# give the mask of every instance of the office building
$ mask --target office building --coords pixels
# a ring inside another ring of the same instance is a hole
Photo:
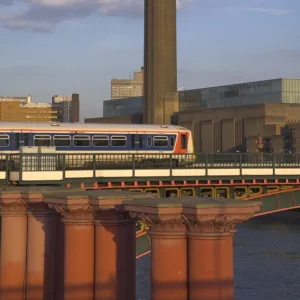
[[[80,120],[80,107],[79,94],[72,94],[72,96],[60,96],[56,95],[52,97],[52,106],[56,108],[58,111],[58,121],[64,123],[70,123],[79,122]]]
[[[13,101],[0,101],[0,121],[9,122],[58,122],[58,111],[56,108],[52,107],[51,103],[20,103],[20,101]]]
[[[0,97],[0,121],[11,122],[79,122],[79,95],[73,93],[71,97],[64,97],[54,96],[52,99],[52,103],[44,103],[32,102],[31,96],[19,97]]]
[[[132,79],[120,79],[112,78],[111,83],[111,100],[126,98],[143,96],[144,82],[144,68],[142,67],[140,71],[134,73],[134,78]]]

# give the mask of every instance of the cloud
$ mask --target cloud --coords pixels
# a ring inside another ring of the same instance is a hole
[[[14,4],[14,0],[0,0],[0,6],[4,6],[13,5]]]
[[[125,17],[135,19],[141,18],[143,15],[144,0],[17,0],[0,0],[0,8],[2,4],[10,8],[8,12],[0,14],[0,24],[9,29],[14,30],[22,30],[40,32],[51,32],[59,24],[68,21],[78,20],[84,18],[94,15]],[[181,9],[193,1],[194,0],[176,0],[177,5],[177,9]]]
[[[245,12],[258,13],[262,13],[274,15],[287,15],[291,13],[292,11],[288,9],[267,8],[254,7],[250,7],[246,8],[231,8],[230,11],[237,12]]]

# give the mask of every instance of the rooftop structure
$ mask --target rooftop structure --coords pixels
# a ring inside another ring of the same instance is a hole
[[[182,111],[188,109],[193,110],[196,108],[209,108],[232,107],[265,103],[274,104],[284,103],[295,104],[300,104],[300,79],[292,79],[280,78],[278,79],[274,79],[262,81],[249,82],[229,85],[188,90],[179,92],[179,110]]]
[[[31,97],[30,95],[28,96],[21,97],[7,96],[0,96],[0,102],[9,101],[18,101],[24,104],[26,103],[30,103],[31,101]]]

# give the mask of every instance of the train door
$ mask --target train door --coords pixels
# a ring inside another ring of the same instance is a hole
[[[131,146],[132,150],[136,153],[143,151],[145,148],[145,136],[140,134],[132,134],[131,137]]]
[[[179,133],[178,138],[179,141],[178,142],[179,148],[177,149],[176,150],[177,153],[187,153],[188,140],[187,139],[187,133]]]
[[[29,133],[25,133],[21,132],[19,135],[19,147],[26,146],[33,146],[31,145],[30,144],[29,137]]]
[[[18,151],[20,146],[20,133],[16,133],[14,134],[13,149]]]

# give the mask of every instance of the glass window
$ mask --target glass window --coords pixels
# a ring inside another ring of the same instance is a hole
[[[35,135],[34,138],[34,146],[51,146],[51,137],[48,135]]]
[[[153,139],[153,145],[156,147],[167,147],[169,145],[168,138],[167,136],[155,136]]]
[[[152,140],[151,136],[148,136],[147,139],[147,146],[150,147],[152,146]]]
[[[107,136],[93,136],[93,140],[92,142],[94,147],[108,147],[109,145],[109,137]]]
[[[112,136],[111,139],[111,145],[114,147],[126,147],[127,141],[127,140],[126,136]]]
[[[61,147],[67,147],[71,146],[71,136],[65,135],[62,135],[58,136],[54,136],[54,146]]]
[[[182,149],[186,149],[187,148],[186,135],[187,134],[182,134],[181,137],[181,147]]]
[[[86,135],[75,135],[73,138],[73,143],[75,147],[86,147],[90,146],[90,137]]]
[[[5,134],[0,134],[0,147],[8,147],[10,144],[10,140],[9,135]]]
[[[172,137],[170,139],[170,144],[173,148],[175,144],[175,139],[176,138]]]

